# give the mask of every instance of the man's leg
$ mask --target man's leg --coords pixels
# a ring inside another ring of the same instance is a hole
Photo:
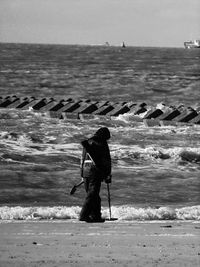
[[[100,191],[101,183],[101,181],[95,177],[92,177],[88,179],[88,187],[87,195],[80,214],[80,220],[87,221],[91,220],[96,221],[101,221],[101,199],[99,195]]]
[[[104,222],[105,220],[101,218],[101,200],[100,196],[101,180],[97,178],[96,177],[93,189],[94,194],[93,195],[92,208],[91,217],[94,222],[96,221],[97,222]]]
[[[85,190],[87,194],[86,198],[85,199],[84,203],[81,210],[79,219],[80,221],[84,221],[88,220],[89,216],[91,212],[92,207],[91,206],[90,198],[89,195],[88,197],[89,193],[90,182],[88,178],[85,178],[84,181]]]

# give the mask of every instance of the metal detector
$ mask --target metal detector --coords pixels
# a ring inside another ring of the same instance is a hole
[[[116,218],[112,218],[111,215],[111,203],[110,190],[109,183],[107,183],[108,198],[109,212],[109,221],[114,221],[119,219]]]
[[[73,187],[70,191],[70,195],[73,195],[78,187],[84,183],[84,181],[82,181],[78,184],[73,186]]]

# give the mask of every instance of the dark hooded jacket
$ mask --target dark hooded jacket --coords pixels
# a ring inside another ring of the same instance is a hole
[[[101,127],[94,135],[94,136],[88,139],[81,142],[81,143],[83,147],[83,152],[88,153],[92,159],[94,163],[89,170],[84,170],[83,166],[82,172],[82,176],[85,178],[94,177],[94,176],[102,180],[103,180],[111,174],[111,160],[109,148],[107,142],[107,141],[110,137],[110,133],[107,127]]]

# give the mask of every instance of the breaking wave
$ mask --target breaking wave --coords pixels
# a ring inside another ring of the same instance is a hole
[[[196,206],[177,208],[163,207],[155,208],[153,207],[141,208],[129,206],[123,205],[125,206],[112,206],[112,217],[116,218],[120,221],[133,221],[137,220],[141,221],[164,220],[191,220],[200,221],[200,206]],[[77,206],[67,207],[63,206],[45,207],[24,207],[20,206],[12,207],[4,206],[0,208],[0,220],[57,220],[78,219],[81,207]],[[103,217],[109,218],[109,213],[107,208],[103,207],[102,212]]]
[[[167,160],[180,161],[180,160],[193,163],[200,163],[200,148],[196,147],[179,147],[167,148],[161,147],[157,145],[151,145],[144,147],[137,145],[130,145],[110,144],[111,153],[113,160],[120,160],[120,162],[126,161],[126,158],[131,164],[131,160],[135,160],[139,159],[144,160]],[[68,153],[68,155],[72,155],[79,158],[80,156],[80,144],[76,143],[65,144],[59,143],[54,142],[53,138],[46,140],[46,142],[32,135],[24,134],[20,134],[13,132],[8,132],[0,132],[0,143],[8,148],[13,152],[14,152],[32,155],[40,155],[44,154],[48,155],[53,154]],[[3,153],[1,155],[2,161],[4,158]]]

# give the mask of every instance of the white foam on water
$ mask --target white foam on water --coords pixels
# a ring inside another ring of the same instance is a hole
[[[128,206],[122,206],[118,207],[113,207],[112,210],[114,217],[120,218],[118,219],[121,220],[126,220],[130,221],[135,220],[200,220],[200,206],[197,206],[178,208],[163,207],[155,208],[150,207],[146,208],[136,208]]]
[[[185,124],[170,125],[162,126],[157,125],[149,127],[145,126],[144,122],[143,124],[143,119],[147,113],[149,111],[147,111],[137,115],[136,115],[132,112],[125,113],[111,119],[117,122],[117,121],[121,121],[125,124],[123,126],[127,127],[127,129],[135,128],[133,129],[136,131],[140,131],[143,129],[145,129],[147,134],[156,128],[158,131],[158,133],[161,132],[164,134],[167,133],[175,133],[180,134],[178,133],[185,134],[191,133],[193,132],[200,133],[200,126],[197,124],[193,124],[193,125],[185,123]],[[162,109],[160,105],[163,105],[161,104],[163,103],[157,105],[158,110],[159,109]],[[137,127],[133,127],[135,126],[133,125],[137,126]]]
[[[25,134],[24,134],[14,137],[7,132],[1,132],[0,135],[0,144],[1,144],[8,148],[9,151],[20,153],[32,155],[37,155],[50,154],[48,155],[55,154],[60,154],[68,152],[68,155],[72,154],[73,155],[78,153],[79,155],[80,148],[80,144],[74,143],[59,144],[43,143],[39,143],[33,142],[29,136]],[[35,149],[35,148],[39,148],[40,149]]]
[[[122,206],[112,206],[112,218],[118,218],[118,221],[132,221],[139,220],[137,221],[174,220],[189,220],[200,221],[200,205],[196,206],[177,208],[164,207],[154,208],[155,207],[140,208],[131,206]],[[57,220],[78,219],[81,207],[77,206],[68,207],[64,206],[44,207],[26,207],[18,206],[14,207],[2,206],[0,209],[0,220]],[[108,208],[102,206],[102,216],[109,219],[109,213]]]
[[[118,161],[118,166],[128,167],[132,168],[133,162],[136,160],[148,161],[157,162],[162,161],[163,163],[169,161],[174,163],[183,160],[193,163],[200,163],[200,147],[184,147],[176,146],[169,148],[160,146],[163,144],[147,145],[143,147],[139,145],[131,144],[123,144],[110,143],[109,145],[112,159]],[[10,133],[6,131],[2,131],[0,134],[0,144],[4,149],[5,153],[9,152],[13,154],[13,153],[17,153],[21,155],[33,155],[31,156],[39,155],[37,156],[44,155],[46,156],[51,155],[58,155],[65,154],[76,158],[80,158],[82,148],[81,147],[80,143],[70,142],[50,142],[55,140],[55,136],[51,136],[48,138],[48,142],[38,142],[32,139],[27,133],[21,134]],[[2,160],[8,161],[10,158],[3,159],[2,156]]]
[[[128,145],[130,146],[122,145],[110,145],[112,157],[115,159],[121,159],[129,157],[129,158],[133,158],[138,159],[138,158],[145,159],[163,159],[161,160],[169,159],[173,159],[174,161],[182,159],[185,159],[189,161],[198,160],[200,161],[200,147],[181,147],[165,148],[158,146],[154,145],[150,145],[145,147],[144,148],[137,145]]]
[[[78,215],[80,211],[80,207],[66,207],[62,206],[48,207],[20,207],[22,206],[11,207],[3,206],[5,207],[0,207],[0,219],[5,220],[30,220],[51,219],[73,219],[78,218]]]

